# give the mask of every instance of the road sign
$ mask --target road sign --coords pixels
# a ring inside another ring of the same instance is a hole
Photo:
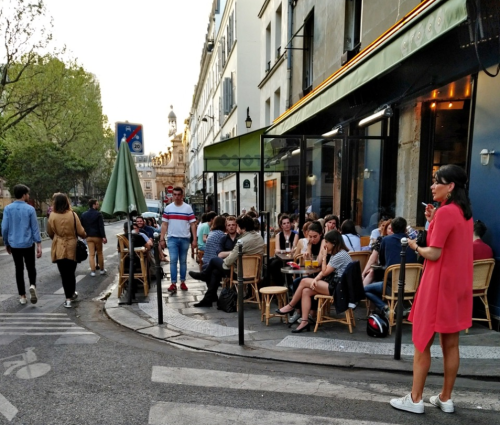
[[[128,145],[132,154],[139,155],[144,155],[144,135],[143,128],[142,124],[133,123],[125,122],[115,122],[115,132],[116,146],[117,152],[122,142],[123,144],[125,141]]]
[[[171,193],[169,194],[173,193],[173,191],[174,187],[172,186],[168,186],[167,189],[167,193]]]

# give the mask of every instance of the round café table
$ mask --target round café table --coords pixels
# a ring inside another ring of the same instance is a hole
[[[281,267],[281,272],[284,274],[294,274],[299,275],[312,274],[319,273],[322,269],[318,267],[312,268],[307,268],[303,266],[299,268],[292,268],[291,266]]]

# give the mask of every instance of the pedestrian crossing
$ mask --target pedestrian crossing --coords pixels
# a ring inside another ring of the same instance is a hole
[[[332,406],[342,403],[346,405],[353,402],[380,403],[387,407],[390,399],[408,393],[410,387],[380,383],[351,381],[347,382],[335,382],[331,379],[304,378],[298,377],[281,377],[277,379],[275,375],[240,373],[216,370],[177,367],[153,366],[151,378],[153,383],[174,386],[184,385],[190,387],[199,387],[202,394],[215,393],[215,389],[228,390],[237,398],[237,391],[255,391],[264,398],[269,394],[300,394],[310,400],[313,396],[332,400]],[[339,416],[331,417],[295,414],[265,409],[249,409],[207,404],[193,404],[174,402],[170,400],[159,400],[151,403],[148,424],[153,425],[161,425],[175,423],[232,423],[257,425],[279,423],[302,424],[368,424],[383,425],[384,421],[368,421],[347,419]],[[456,407],[460,409],[491,411],[500,411],[500,402],[497,395],[493,394],[470,391],[465,392],[455,391],[453,399]],[[442,414],[429,403],[424,403],[429,414]],[[387,423],[396,424],[392,421]]]

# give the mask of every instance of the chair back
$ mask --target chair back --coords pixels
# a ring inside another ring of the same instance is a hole
[[[491,279],[495,263],[495,259],[488,259],[484,260],[478,260],[474,261],[473,266],[473,291],[483,290],[487,290],[489,286]]]
[[[362,236],[361,235],[360,240],[361,247],[368,246],[370,242],[370,236]],[[363,271],[363,266],[362,269]]]
[[[275,244],[276,242],[274,237],[272,237],[269,242],[270,249],[269,250],[269,256],[270,258],[274,257],[275,253]]]
[[[404,291],[405,297],[412,296],[416,293],[420,280],[421,275],[423,268],[422,264],[416,263],[407,263],[405,266],[405,280]],[[400,264],[396,264],[388,267],[385,271],[384,278],[384,295],[389,274],[392,272],[391,282],[392,284],[392,294],[395,295],[398,293],[398,286],[400,274]]]
[[[362,271],[364,270],[371,253],[370,251],[351,251],[347,253],[351,256],[351,257],[353,261],[359,261],[361,270]]]
[[[243,266],[243,280],[255,279],[259,279],[260,275],[259,271],[260,267],[259,267],[262,261],[262,255],[244,255],[242,260]]]

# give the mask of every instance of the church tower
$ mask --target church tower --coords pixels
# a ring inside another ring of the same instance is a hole
[[[171,110],[168,115],[168,121],[169,131],[168,136],[171,137],[175,136],[175,135],[177,131],[177,123],[176,116],[173,110],[173,106],[172,105],[170,106]]]

